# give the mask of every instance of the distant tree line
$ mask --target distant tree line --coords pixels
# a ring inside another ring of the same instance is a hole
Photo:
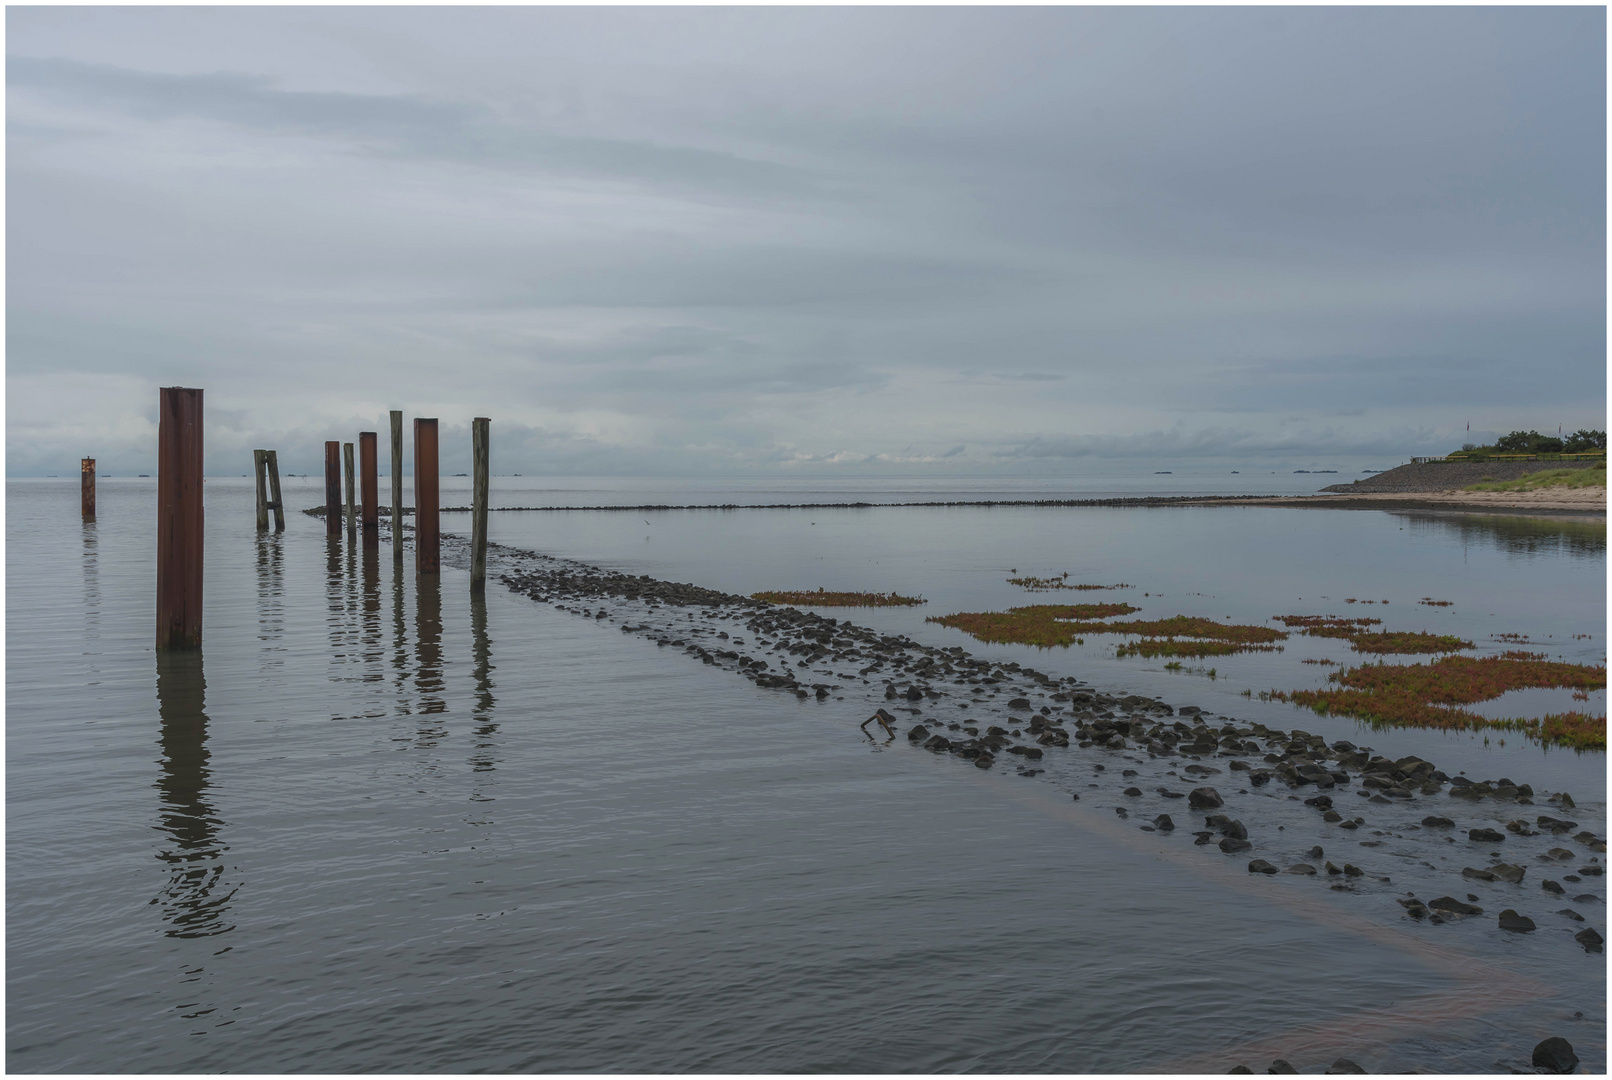
[[[1564,438],[1542,435],[1536,431],[1514,431],[1498,439],[1491,445],[1484,446],[1468,443],[1461,448],[1464,453],[1519,454],[1584,453],[1606,450],[1607,438],[1605,431],[1581,429]]]

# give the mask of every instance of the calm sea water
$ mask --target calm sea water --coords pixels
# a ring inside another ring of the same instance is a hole
[[[1541,922],[1536,935],[1501,935],[1488,917],[1433,927],[1405,922],[1392,897],[1463,892],[1439,860],[1396,854],[1391,882],[1343,895],[1316,881],[1251,880],[1241,862],[1136,832],[1094,794],[1074,804],[1074,766],[1029,780],[862,738],[863,701],[799,703],[605,626],[490,588],[480,603],[451,566],[433,588],[293,512],[281,537],[255,534],[249,480],[209,482],[205,650],[159,660],[153,651],[154,480],[102,480],[98,523],[78,522],[76,480],[7,484],[7,1067],[19,1071],[911,1070],[1126,1071],[1266,1065],[1277,1053],[1313,1070],[1344,1053],[1370,1068],[1484,1071],[1524,1064],[1535,1041],[1561,1033],[1593,1069],[1605,1070],[1605,958],[1578,950],[1570,931],[1605,926],[1603,877],[1585,877],[1584,925],[1555,920],[1537,890],[1511,902]],[[1317,685],[1325,675],[1303,656],[1349,659],[1346,643],[1293,637],[1285,650],[1166,671],[1160,661],[1119,660],[1101,639],[1053,653],[981,646],[923,616],[1035,601],[1004,581],[1013,571],[1134,587],[1114,594],[1154,615],[1373,614],[1392,629],[1439,629],[1499,650],[1494,634],[1524,634],[1554,654],[1601,663],[1605,654],[1605,525],[1476,517],[1272,509],[887,509],[494,514],[494,541],[742,594],[765,588],[893,589],[926,597],[924,608],[854,613],[862,624],[1220,713],[1310,730],[1575,795],[1578,820],[1605,836],[1605,758],[1428,732],[1377,732],[1258,699],[1257,690]],[[1146,483],[681,485],[498,478],[503,505],[828,501],[1146,491]],[[291,507],[323,501],[320,485],[294,478],[285,487]],[[1312,491],[1316,477],[1265,479]]]

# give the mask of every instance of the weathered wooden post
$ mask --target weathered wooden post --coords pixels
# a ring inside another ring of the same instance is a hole
[[[159,390],[158,505],[156,647],[160,649],[200,649],[202,638],[204,527],[203,490],[203,389],[168,387]]]
[[[96,458],[82,458],[81,463],[81,514],[83,520],[92,521],[96,519]]]
[[[268,476],[270,497],[269,508],[274,512],[275,532],[284,532],[285,522],[277,460],[277,450],[265,450],[265,463]]]
[[[357,521],[355,503],[355,476],[354,443],[343,443],[344,466],[346,485],[345,515],[349,534],[355,533],[357,528]]]
[[[339,533],[341,520],[341,482],[339,457],[341,444],[337,441],[325,441],[325,472],[327,533],[334,534]]]
[[[266,471],[266,451],[261,449],[253,449],[256,504],[256,527],[258,532],[267,532],[269,525],[269,516]]]
[[[402,445],[402,411],[390,410],[391,466],[392,536],[394,560],[401,562],[403,558],[402,483],[403,452]]]
[[[472,537],[471,588],[474,593],[485,590],[488,504],[490,489],[490,420],[486,418],[474,418],[472,424],[473,464]]]
[[[365,548],[378,546],[378,491],[377,432],[359,432],[359,465],[360,477],[361,523]]]
[[[440,569],[439,495],[438,460],[438,423],[436,418],[416,418],[414,422],[414,472],[416,572],[436,575]]]

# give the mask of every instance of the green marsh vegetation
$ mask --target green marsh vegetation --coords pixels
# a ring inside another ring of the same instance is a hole
[[[1307,636],[1347,639],[1355,651],[1379,654],[1404,654],[1449,653],[1473,647],[1473,643],[1452,635],[1440,635],[1417,631],[1369,631],[1368,627],[1382,624],[1380,619],[1290,615],[1272,617],[1290,628],[1298,628]]]
[[[984,642],[1026,644],[1044,648],[1074,644],[1089,634],[1117,634],[1138,636],[1143,640],[1118,646],[1118,655],[1202,657],[1255,650],[1272,651],[1288,634],[1268,627],[1232,625],[1180,614],[1169,619],[1110,622],[1098,621],[1141,610],[1124,603],[1109,604],[1038,605],[997,612],[962,613],[929,617],[926,621],[959,629]]]
[[[1513,480],[1481,482],[1467,487],[1467,491],[1514,492],[1534,491],[1558,488],[1572,489],[1605,488],[1607,483],[1607,466],[1603,461],[1594,466],[1585,468],[1566,468],[1537,471]]]
[[[926,602],[923,598],[902,596],[894,592],[888,594],[860,592],[829,592],[821,588],[815,591],[768,591],[752,594],[751,598],[769,603],[799,606],[869,607],[910,606],[920,605]]]
[[[1122,583],[1107,585],[1068,582],[1069,573],[1065,573],[1059,576],[1044,578],[1032,576],[1012,577],[1007,582],[1033,592],[1049,591],[1062,589],[1088,591],[1132,588],[1132,586]]]

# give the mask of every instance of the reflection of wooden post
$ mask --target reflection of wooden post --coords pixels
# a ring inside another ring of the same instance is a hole
[[[378,517],[377,432],[360,432],[359,437],[359,455],[361,522],[365,547],[378,546]]]
[[[473,464],[471,591],[485,590],[488,503],[490,484],[490,420],[486,418],[474,418],[472,424]]]
[[[256,449],[253,452],[256,501],[256,527],[259,532],[267,532],[269,525],[268,496],[266,474],[266,450]]]
[[[438,574],[440,567],[438,447],[438,423],[436,419],[416,418],[414,422],[414,471],[416,573]]]
[[[340,452],[340,442],[328,440],[325,444],[325,472],[327,533],[339,533],[341,514],[341,484],[339,456]]]
[[[285,528],[285,523],[277,461],[277,450],[265,450],[265,463],[268,476],[270,497],[269,508],[274,512],[275,532],[282,532]]]
[[[202,628],[204,523],[203,512],[203,389],[170,387],[159,390],[157,585],[156,648],[200,648]]]
[[[392,534],[394,559],[400,562],[403,558],[402,485],[403,452],[402,445],[402,411],[390,410],[391,464]]]
[[[81,511],[82,519],[87,521],[96,520],[96,458],[82,458],[81,463]]]
[[[355,477],[354,444],[350,443],[344,443],[343,448],[346,491],[345,513],[349,534],[355,532],[357,525],[355,502]]]

